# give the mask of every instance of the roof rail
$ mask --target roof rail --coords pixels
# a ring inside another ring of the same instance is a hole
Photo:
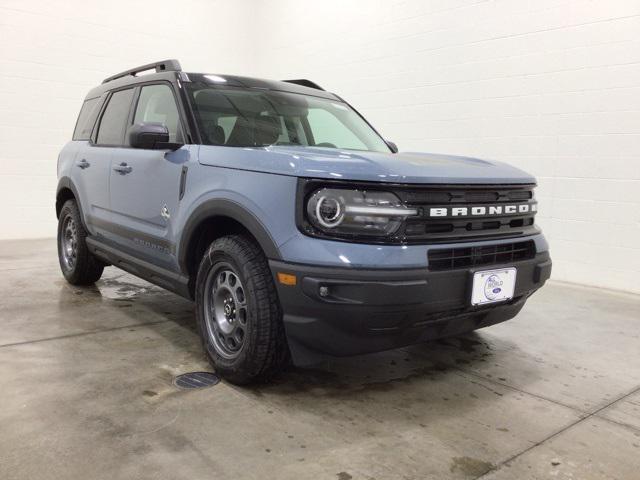
[[[109,77],[103,80],[103,84],[114,80],[128,76],[134,76],[138,73],[148,70],[155,69],[156,72],[171,71],[182,71],[180,64],[176,59],[169,59],[144,65],[131,69],[125,71]]]
[[[324,91],[324,89],[314,82],[311,81],[307,79],[294,79],[292,80],[284,80],[284,82],[295,84]]]

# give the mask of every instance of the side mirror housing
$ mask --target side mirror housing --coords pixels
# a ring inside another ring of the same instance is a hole
[[[127,133],[129,144],[132,148],[159,150],[176,150],[183,145],[179,143],[169,142],[169,132],[166,126],[160,123],[144,122],[132,125],[129,129]]]
[[[390,149],[391,149],[392,153],[398,153],[398,147],[394,142],[390,141],[387,140],[386,142]]]

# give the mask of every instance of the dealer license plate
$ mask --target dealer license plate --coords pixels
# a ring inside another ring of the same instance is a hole
[[[472,305],[481,305],[505,301],[512,299],[513,297],[516,279],[516,268],[503,268],[503,269],[480,271],[474,273],[471,300]]]

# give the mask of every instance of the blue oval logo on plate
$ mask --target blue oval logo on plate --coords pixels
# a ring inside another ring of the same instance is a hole
[[[501,288],[494,288],[493,291],[494,294],[498,294],[501,290]]]

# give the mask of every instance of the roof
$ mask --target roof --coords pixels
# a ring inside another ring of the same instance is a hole
[[[272,80],[249,77],[219,74],[188,73],[188,78],[192,81],[204,82],[221,87],[228,86],[234,87],[263,89],[282,91],[310,95],[335,100],[342,101],[338,96],[322,89],[314,83],[308,80],[303,81],[308,83],[305,85],[291,82],[299,82],[304,80],[284,81]],[[221,81],[211,80],[212,78],[223,80]],[[311,84],[316,85],[316,87],[306,86]]]
[[[304,79],[279,81],[240,76],[221,74],[193,73],[183,72],[178,60],[166,60],[136,67],[106,78],[101,85],[94,88],[88,93],[87,98],[93,98],[99,96],[108,91],[119,88],[140,83],[158,80],[176,81],[178,79],[182,82],[201,82],[209,84],[214,88],[235,87],[242,88],[281,91],[314,96],[333,100],[342,101],[338,96],[324,90],[312,81]],[[155,72],[142,75],[137,74],[154,69]]]

